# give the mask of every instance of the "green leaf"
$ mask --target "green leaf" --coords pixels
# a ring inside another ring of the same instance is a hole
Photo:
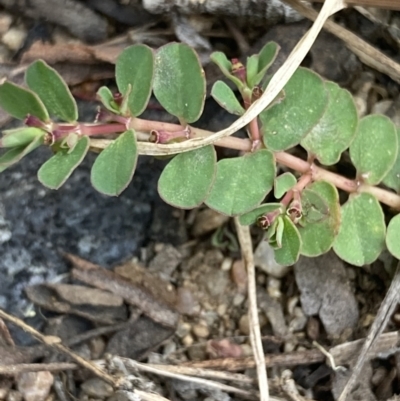
[[[173,206],[185,209],[190,209],[199,206],[207,197],[214,181],[216,170],[216,155],[214,146],[210,145],[192,151],[181,153],[174,157],[164,169],[158,183],[158,190],[162,199]]]
[[[374,185],[379,184],[393,166],[396,160],[398,153],[398,142],[396,129],[393,123],[388,117],[381,115],[370,115],[361,119],[359,125],[356,136],[350,148],[350,157],[357,170],[357,177],[367,184]]]
[[[179,43],[170,43],[160,48],[156,54],[155,63],[155,73],[153,89],[156,97],[161,104],[169,113],[178,117],[183,123],[191,123],[198,120],[202,112],[204,105],[206,89],[206,85],[204,73],[196,53],[187,45]]]
[[[246,67],[246,75],[247,83],[249,88],[253,88],[256,84],[255,83],[255,78],[258,72],[259,56],[258,54],[254,54],[247,58]]]
[[[37,95],[31,91],[7,81],[6,81],[0,85],[0,107],[9,114],[14,117],[21,120],[25,119],[29,115],[35,116],[44,122],[49,122],[49,115],[44,105]]]
[[[43,138],[45,134],[44,130],[34,127],[24,127],[20,128],[4,131],[4,136],[0,140],[0,147],[8,148],[25,146],[32,142],[35,138],[39,137]]]
[[[237,215],[245,213],[257,206],[265,197],[272,187],[275,174],[275,162],[273,154],[266,149],[262,149],[255,152],[239,157],[220,160],[217,164],[217,172],[215,181],[210,194],[205,203],[211,208],[224,214],[229,215]]]
[[[329,206],[323,197],[317,192],[313,190],[309,186],[302,191],[301,197],[302,211],[304,218],[305,223],[316,223],[320,222],[324,220],[328,217],[329,213]]]
[[[104,107],[110,111],[117,114],[119,113],[119,108],[116,102],[115,102],[113,94],[109,88],[105,86],[101,86],[97,92],[97,95],[99,98]]]
[[[285,96],[283,100],[278,104],[264,110],[260,115],[260,119],[262,123],[262,131],[264,138],[264,142],[267,147],[275,151],[280,151],[288,149],[298,144],[311,130],[316,125],[323,114],[327,106],[329,97],[322,80],[316,73],[300,67],[293,75],[284,88]]]
[[[400,193],[400,152],[398,147],[397,153],[397,157],[395,163],[383,180],[383,183],[388,186],[388,187],[393,189],[398,193]],[[398,145],[400,148],[400,128],[397,128]]]
[[[306,256],[313,257],[326,253],[331,248],[338,233],[341,219],[341,214],[338,191],[334,185],[324,181],[317,181],[307,187],[307,190],[311,191],[321,197],[327,206],[327,216],[314,223],[310,223],[298,228],[302,241],[301,253]]]
[[[279,264],[285,266],[293,265],[298,259],[300,254],[301,242],[301,238],[299,233],[296,227],[288,216],[281,217],[283,224],[283,231],[281,235],[281,248],[275,248],[275,261]]]
[[[315,155],[322,164],[327,165],[331,165],[335,164],[339,161],[341,153],[350,146],[355,136],[358,122],[358,117],[357,110],[352,95],[346,90],[341,88],[336,84],[332,82],[326,82],[325,85],[329,93],[329,100],[327,108],[317,124],[301,141],[301,145],[311,154]]]
[[[225,77],[232,81],[236,86],[239,90],[243,89],[244,85],[241,80],[231,73],[232,71],[232,63],[229,61],[224,53],[219,51],[217,52],[213,52],[210,57],[211,61],[213,61],[219,68]]]
[[[66,149],[62,149],[42,165],[38,172],[38,179],[43,185],[51,189],[59,189],[83,160],[89,148],[90,140],[88,136],[84,136],[79,139],[72,151]]]
[[[280,203],[266,203],[268,204],[263,204],[257,207],[251,211],[244,214],[239,217],[239,220],[242,225],[250,225],[256,223],[258,219],[259,218],[265,214],[272,212],[276,210],[280,209],[281,213],[283,213],[282,206]]]
[[[116,80],[119,91],[125,96],[128,90],[128,86],[131,85],[131,90],[128,101],[128,108],[133,116],[138,116],[143,112],[147,105],[151,94],[154,72],[154,57],[153,52],[148,46],[141,44],[137,44],[124,49],[119,56],[116,63]]]
[[[255,83],[258,84],[264,76],[267,70],[272,64],[274,62],[277,55],[280,49],[280,46],[275,42],[269,42],[264,45],[264,46],[259,53],[258,74],[260,76],[258,82]]]
[[[247,70],[247,82],[249,87],[252,88],[260,83],[264,77],[268,69],[274,61],[276,57],[279,50],[278,44],[274,42],[269,42],[261,49],[260,53],[252,56],[248,58],[246,66]]]
[[[91,181],[94,188],[104,194],[112,196],[118,196],[128,185],[132,179],[136,166],[138,154],[137,149],[136,137],[133,130],[127,130],[114,141],[104,149],[96,159],[91,171]]]
[[[55,116],[64,121],[71,122],[75,122],[78,118],[78,112],[76,103],[67,85],[58,72],[49,66],[42,60],[38,60],[31,64],[27,69],[25,77],[28,87],[38,95],[50,114]]]
[[[44,133],[44,132],[38,129],[43,135],[41,136],[36,136],[28,145],[22,146],[12,148],[8,151],[0,156],[0,172],[1,172],[22,159],[26,155],[31,152],[38,147],[43,144]]]
[[[211,95],[217,103],[231,114],[240,115],[244,114],[245,110],[244,109],[239,102],[231,88],[227,84],[222,81],[218,81],[214,83],[212,88]]]
[[[336,254],[348,263],[358,266],[369,264],[376,260],[383,249],[385,244],[385,232],[386,228],[384,220],[384,215],[381,206],[375,197],[367,193],[360,193],[362,194],[350,195],[349,199],[342,207],[342,221],[338,235],[335,240],[333,247]]]
[[[386,245],[389,251],[395,258],[400,259],[400,214],[399,214],[394,217],[391,220],[387,228],[386,243]]]
[[[287,172],[275,178],[274,185],[274,197],[278,199],[279,199],[288,191],[294,187],[297,182],[297,180],[295,176],[291,173]]]

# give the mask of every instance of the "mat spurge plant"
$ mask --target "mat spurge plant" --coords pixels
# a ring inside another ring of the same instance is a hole
[[[185,44],[171,43],[154,52],[145,45],[135,45],[123,50],[116,63],[116,81],[119,93],[113,93],[106,86],[99,89],[98,96],[103,106],[94,124],[80,123],[77,106],[67,86],[58,73],[40,59],[29,66],[26,73],[26,89],[7,81],[0,84],[0,106],[12,116],[24,121],[24,127],[4,132],[0,145],[6,150],[0,157],[0,171],[4,171],[39,146],[49,146],[55,154],[39,168],[38,177],[43,185],[54,190],[60,188],[91,149],[99,153],[91,170],[91,184],[104,195],[118,196],[132,180],[139,155],[175,155],[162,172],[158,185],[159,195],[169,204],[186,210],[204,204],[221,213],[238,217],[242,225],[257,224],[265,230],[265,237],[274,249],[277,262],[286,265],[295,264],[300,254],[317,257],[332,248],[345,261],[358,266],[374,262],[386,246],[396,258],[400,258],[400,214],[400,171],[399,138],[400,132],[386,116],[372,115],[359,119],[351,94],[334,83],[325,81],[315,73],[305,68],[298,68],[272,104],[247,125],[248,139],[228,136],[209,143],[208,139],[213,133],[190,126],[201,117],[205,100],[206,80],[196,53]],[[268,68],[273,62],[279,49],[276,43],[267,43],[259,53],[248,58],[244,65],[237,59],[229,61],[223,53],[215,52],[212,57],[230,83],[216,81],[210,93],[218,104],[230,113],[240,116],[267,90],[269,81]],[[175,124],[140,119],[152,92],[163,107],[180,122]],[[352,179],[332,173],[343,152],[348,151],[356,173]],[[238,157],[217,160],[215,145],[240,150]],[[381,203],[388,205],[395,215],[386,226]],[[291,149],[300,145],[307,153],[305,160],[292,155]],[[340,205],[338,189],[348,192],[348,199]]]

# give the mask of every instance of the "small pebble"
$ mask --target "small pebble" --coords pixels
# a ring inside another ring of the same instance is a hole
[[[197,324],[192,327],[192,329],[193,333],[199,338],[207,338],[209,335],[210,334],[209,329],[206,325],[202,324]]]
[[[52,384],[53,386],[54,377],[50,372],[46,371],[39,372],[27,372],[21,373],[18,377],[17,382],[17,386],[18,390],[22,395],[25,401],[45,401],[49,394]]]
[[[217,312],[220,317],[221,315],[221,317],[225,315],[227,310],[227,305],[225,304],[220,304],[217,308]]]
[[[294,296],[290,298],[289,299],[287,302],[287,310],[289,314],[289,315],[293,315],[294,311],[295,308],[298,303],[299,299],[299,297],[298,296]]]
[[[253,354],[253,352],[251,346],[248,344],[243,344],[241,345],[243,356],[245,357],[254,355]]]
[[[228,257],[225,257],[221,264],[221,270],[224,271],[229,271],[231,269],[233,261],[232,258]]]
[[[232,281],[236,284],[238,292],[245,294],[247,291],[247,273],[242,260],[237,260],[233,263],[231,273]]]
[[[290,321],[289,325],[289,329],[291,332],[300,331],[304,329],[307,323],[307,318],[300,307],[296,307],[293,314],[294,316],[292,320]]]
[[[175,353],[177,348],[177,344],[173,341],[169,341],[168,343],[164,345],[163,350],[163,354],[164,356],[168,356],[171,354]]]
[[[208,208],[206,208],[199,212],[196,217],[192,230],[192,234],[196,237],[198,237],[210,232],[218,228],[223,225],[227,220],[228,222],[229,217]]]
[[[281,291],[280,290],[280,280],[270,277],[268,280],[268,284],[267,291],[271,298],[278,299],[280,299],[282,295]]]
[[[191,325],[188,323],[183,322],[179,322],[178,327],[176,333],[177,336],[181,338],[185,337],[190,331],[191,329]]]
[[[189,334],[184,337],[183,336],[182,343],[185,347],[191,347],[189,346],[193,345],[194,341],[193,337]]]
[[[198,301],[195,297],[192,291],[188,288],[180,287],[177,291],[176,310],[177,308],[178,312],[184,315],[193,316],[199,314],[200,310],[200,305]]]
[[[247,314],[242,316],[241,317],[239,321],[239,330],[241,334],[245,335],[249,335],[250,331],[249,324],[249,319]]]
[[[0,35],[2,35],[6,33],[9,30],[12,23],[12,16],[7,13],[3,12],[0,12]]]
[[[2,38],[2,42],[10,49],[14,51],[15,51],[19,50],[22,46],[25,40],[27,34],[26,30],[21,27],[12,27],[4,34]]]
[[[288,266],[282,266],[276,263],[274,256],[274,251],[267,241],[262,240],[259,244],[256,249],[254,255],[254,262],[256,266],[260,268],[266,273],[271,276],[278,278],[282,278],[289,271],[290,267]]]
[[[292,341],[288,340],[290,341],[285,342],[284,347],[284,352],[286,353],[293,352],[295,350],[297,343],[297,341]]]
[[[113,394],[113,390],[112,386],[99,378],[95,377],[87,380],[83,383],[81,384],[81,388],[88,396],[101,399],[109,397]]]
[[[244,294],[238,293],[234,295],[233,302],[232,302],[235,307],[239,306],[244,302],[245,298],[246,298]]]

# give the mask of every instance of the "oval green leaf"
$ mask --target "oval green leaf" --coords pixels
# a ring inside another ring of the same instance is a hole
[[[43,60],[38,60],[31,64],[27,69],[25,77],[28,87],[38,95],[50,114],[59,118],[63,121],[74,122],[78,119],[78,112],[77,105],[67,85],[57,71],[49,66]]]
[[[262,125],[262,131],[265,145],[269,148],[275,151],[280,151],[288,149],[298,144],[311,130],[316,125],[323,114],[327,106],[329,97],[322,80],[316,73],[300,67],[293,75],[284,88],[285,96],[281,102],[271,107],[266,109],[260,114],[260,118]]]
[[[205,203],[211,208],[224,214],[232,216],[245,213],[257,206],[265,197],[272,188],[276,168],[273,154],[265,148],[264,149],[239,157],[220,160],[217,164],[217,172],[214,184],[210,194]]]
[[[274,42],[267,42],[264,46],[259,53],[248,58],[246,66],[247,70],[247,82],[249,87],[252,88],[256,85],[258,85],[264,77],[268,69],[274,61],[278,53],[279,49],[279,45]]]
[[[386,245],[390,253],[396,258],[400,260],[400,214],[399,214],[394,217],[391,220],[387,228],[386,243]]]
[[[88,136],[84,136],[79,139],[72,151],[69,152],[69,149],[62,149],[42,165],[38,172],[38,180],[45,186],[51,189],[58,189],[63,185],[73,172],[83,160],[89,148],[90,140]]]
[[[14,117],[21,120],[25,119],[29,115],[35,116],[44,122],[49,122],[49,115],[44,105],[37,95],[31,91],[7,81],[6,81],[0,85],[0,107],[9,114]]]
[[[272,212],[276,210],[280,209],[281,213],[283,213],[282,206],[280,203],[270,203],[266,204],[263,204],[257,207],[251,211],[244,214],[239,217],[239,220],[242,225],[250,225],[256,223],[258,219],[259,218],[265,214]]]
[[[116,80],[119,91],[124,95],[128,95],[128,107],[132,116],[138,116],[144,111],[148,103],[151,93],[154,74],[154,57],[153,52],[148,46],[141,44],[137,44],[124,49],[119,56],[116,63]],[[127,94],[129,86],[131,84],[131,92]]]
[[[394,165],[398,154],[398,141],[396,128],[392,122],[388,117],[381,115],[370,115],[361,119],[358,128],[356,136],[350,147],[350,157],[357,170],[357,176],[364,182],[371,185],[375,185],[381,182]]]
[[[185,209],[190,209],[199,206],[207,197],[214,181],[216,170],[216,154],[214,146],[210,145],[192,151],[181,153],[174,157],[164,169],[160,177],[158,184],[158,191],[162,199],[173,206]]]
[[[232,81],[236,86],[239,89],[243,89],[244,85],[241,80],[231,73],[232,69],[232,63],[231,63],[223,52],[217,51],[218,52],[213,52],[210,57],[211,61],[213,61],[219,68],[225,77]]]
[[[162,47],[157,51],[155,59],[155,72],[153,89],[156,97],[160,103],[170,114],[174,115],[180,119],[182,123],[191,123],[198,120],[203,110],[206,90],[206,83],[204,73],[198,58],[194,50],[185,44],[179,43],[171,43]]]
[[[218,81],[214,83],[211,91],[211,95],[217,103],[231,114],[240,115],[244,114],[245,110],[244,109],[239,102],[231,88],[227,84],[222,81]]]
[[[352,265],[361,266],[371,263],[376,260],[383,249],[385,245],[385,234],[386,228],[382,209],[376,198],[370,194],[365,193],[355,195],[351,195],[348,201],[341,208],[342,220],[341,225],[333,246],[334,252],[341,258]]]
[[[296,227],[287,215],[282,217],[283,223],[283,230],[281,238],[281,248],[275,248],[274,251],[275,261],[279,264],[284,266],[288,266],[292,265],[297,262],[300,254],[301,244],[302,246],[300,235]]]
[[[393,189],[398,193],[400,193],[400,139],[400,128],[397,128],[398,146],[397,153],[397,157],[395,162],[393,166],[383,180],[383,183],[389,187]]]
[[[9,167],[22,159],[26,155],[43,144],[43,140],[45,132],[35,127],[42,135],[38,135],[28,144],[24,146],[15,147],[6,152],[0,156],[0,172],[4,171]]]
[[[114,113],[119,114],[120,111],[118,106],[115,101],[114,98],[113,94],[109,88],[105,86],[101,86],[97,92],[97,95],[99,99],[105,108]]]
[[[27,145],[32,142],[35,138],[39,137],[43,138],[45,132],[39,128],[33,127],[21,127],[23,128],[11,129],[13,130],[4,131],[4,136],[0,140],[0,147],[8,148],[15,147],[23,147]]]
[[[304,226],[299,226],[298,228],[302,241],[301,253],[306,256],[313,257],[326,253],[332,246],[339,230],[341,218],[341,214],[338,191],[334,185],[324,181],[317,181],[307,187],[307,188],[320,196],[325,202],[328,209],[326,217],[315,223],[309,223]]]
[[[352,95],[346,90],[341,88],[336,84],[332,82],[326,82],[325,85],[329,93],[329,100],[327,108],[316,125],[312,129],[301,141],[301,145],[311,154],[315,155],[320,162],[325,165],[331,165],[335,164],[339,161],[341,153],[350,146],[356,134],[358,119],[357,110]]]
[[[290,172],[286,172],[275,178],[274,185],[274,197],[278,199],[279,199],[288,191],[296,185],[297,181],[296,177],[291,173]]]
[[[112,196],[118,196],[129,184],[132,179],[136,166],[138,156],[136,138],[133,130],[128,130],[122,134],[102,151],[96,159],[91,171],[91,181],[94,188],[104,194]]]

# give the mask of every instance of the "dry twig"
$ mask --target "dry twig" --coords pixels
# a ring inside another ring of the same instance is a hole
[[[232,386],[201,378],[193,377],[178,373],[172,372],[169,370],[162,368],[162,365],[158,367],[154,367],[150,365],[141,363],[127,358],[114,357],[113,360],[121,360],[122,362],[128,370],[138,370],[153,374],[159,375],[170,378],[178,380],[186,381],[197,384],[203,386],[216,389],[227,392],[233,393],[244,396],[254,398],[258,398],[256,393],[249,391],[240,389]]]
[[[26,372],[30,372],[49,371],[54,372],[70,370],[74,370],[78,368],[78,365],[74,363],[60,363],[40,363],[22,364],[0,365],[0,375],[9,376],[13,376],[20,373]]]
[[[327,20],[324,25],[324,28],[329,32],[341,39],[353,53],[357,55],[363,63],[387,75],[399,84],[400,82],[400,64],[396,62],[378,50],[350,31],[330,20]],[[298,12],[307,18],[313,20],[317,19],[318,12],[311,8],[304,5],[297,0],[283,0],[289,5]],[[400,6],[398,0],[396,3]],[[375,0],[375,4],[379,2]]]
[[[264,354],[262,345],[259,320],[258,316],[255,269],[252,243],[249,226],[242,226],[237,218],[235,218],[235,223],[243,259],[246,267],[248,282],[249,319],[250,333],[250,339],[253,350],[257,371],[258,383],[260,391],[261,401],[269,401],[269,392],[266,368],[264,362]]]

